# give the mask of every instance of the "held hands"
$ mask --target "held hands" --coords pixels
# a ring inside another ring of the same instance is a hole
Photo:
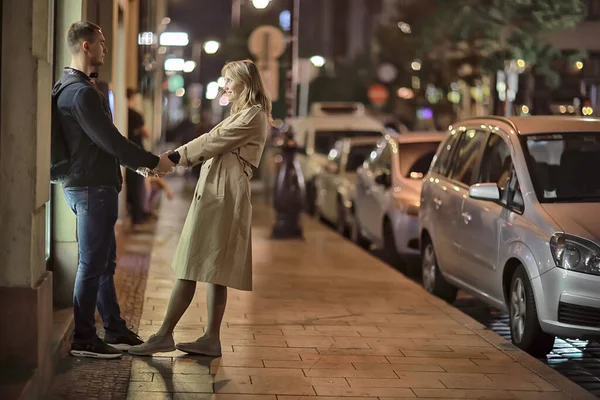
[[[160,159],[159,162],[152,172],[157,176],[163,176],[173,171],[176,164],[167,157],[173,152],[171,150],[160,155]]]
[[[162,177],[171,172],[172,172],[176,164],[167,157],[174,152],[169,151],[160,155],[158,164],[156,165],[154,169],[143,167],[137,169],[136,172],[141,175],[145,177]]]

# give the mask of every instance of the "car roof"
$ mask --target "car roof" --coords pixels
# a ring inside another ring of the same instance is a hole
[[[380,139],[381,141],[381,137],[371,136],[358,136],[360,137],[345,138],[341,140],[346,141],[352,146],[361,145],[367,145],[371,144],[375,145]]]
[[[491,116],[489,117],[473,118],[468,120],[462,121],[457,124],[452,124],[456,127],[469,123],[477,123],[486,124],[502,122],[508,124],[520,135],[547,134],[553,133],[600,132],[600,118],[568,116],[533,116],[511,117],[501,117]]]
[[[377,131],[384,132],[384,125],[377,120],[369,116],[339,115],[332,115],[330,116],[312,116],[292,119],[290,122],[294,127],[306,127],[311,126],[317,131],[341,131],[345,130],[354,131]]]
[[[413,131],[405,133],[390,135],[390,137],[400,144],[407,143],[432,142],[441,142],[446,136],[448,132],[428,131]]]

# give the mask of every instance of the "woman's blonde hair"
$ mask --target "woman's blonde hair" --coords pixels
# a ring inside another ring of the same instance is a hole
[[[240,61],[234,61],[226,63],[222,69],[222,76],[228,74],[235,80],[243,83],[244,88],[239,98],[232,106],[232,114],[241,110],[258,104],[267,115],[269,124],[273,125],[272,112],[272,103],[270,97],[267,93],[263,79],[256,65],[250,60],[242,60]]]

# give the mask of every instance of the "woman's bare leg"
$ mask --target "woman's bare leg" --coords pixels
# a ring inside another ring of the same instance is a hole
[[[194,342],[185,342],[176,344],[176,348],[182,351],[192,354],[196,354],[217,357],[221,356],[220,330],[226,306],[227,298],[227,287],[214,284],[208,284],[207,289],[207,298],[208,320],[204,336],[201,337]]]
[[[175,350],[175,344],[173,338],[173,330],[189,306],[195,294],[196,281],[177,279],[170,297],[168,308],[162,324],[158,331],[148,339],[145,343],[132,347],[128,350],[130,354],[137,355],[150,355],[161,352],[169,352]]]
[[[220,330],[227,302],[227,288],[228,287],[209,283],[207,286],[207,292],[206,296],[208,316],[208,321],[204,337],[213,340],[220,340]]]
[[[174,286],[169,302],[166,315],[165,316],[162,325],[156,333],[156,336],[161,336],[172,335],[175,327],[191,303],[195,293],[196,285],[196,281],[177,279]]]

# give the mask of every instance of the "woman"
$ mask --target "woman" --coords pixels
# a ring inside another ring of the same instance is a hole
[[[176,274],[176,280],[165,317],[160,329],[143,344],[131,347],[128,352],[135,355],[149,355],[159,352],[169,352],[176,348],[187,353],[214,356],[221,356],[220,329],[226,305],[228,287],[243,290],[252,290],[251,227],[252,208],[250,198],[250,179],[252,175],[252,167],[258,167],[265,144],[268,126],[272,124],[270,99],[256,65],[248,60],[230,62],[224,66],[222,73],[226,80],[224,92],[232,104],[231,115],[210,131],[176,150],[180,156],[179,165],[190,167],[204,161],[197,185],[172,264]],[[208,283],[207,292],[208,322],[204,335],[194,342],[174,344],[173,330],[193,299],[197,282]]]

